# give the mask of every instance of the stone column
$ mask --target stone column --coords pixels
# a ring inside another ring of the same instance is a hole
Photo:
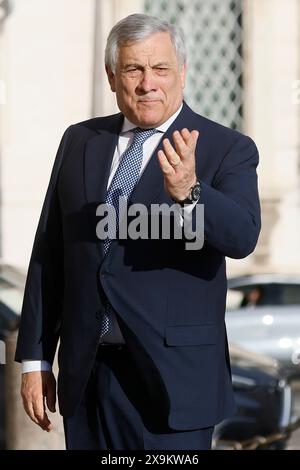
[[[244,48],[245,70],[244,80],[245,92],[245,131],[256,141],[260,154],[259,183],[262,207],[263,225],[259,243],[255,253],[251,258],[250,271],[288,271],[299,270],[300,260],[299,240],[300,236],[299,150],[300,138],[300,103],[295,101],[295,81],[300,78],[300,1],[293,0],[244,0],[244,23],[245,35]]]
[[[5,95],[0,106],[1,184],[2,193],[1,202],[2,256],[8,263],[22,267],[27,266],[42,204],[49,180],[51,169],[60,139],[67,126],[90,117],[92,98],[93,43],[95,0],[15,0],[10,2],[11,10],[0,30],[0,80],[4,85]]]

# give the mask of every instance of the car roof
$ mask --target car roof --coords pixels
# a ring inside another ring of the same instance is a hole
[[[279,304],[268,304],[266,305],[256,305],[253,307],[247,308],[249,307],[229,308],[225,311],[227,316],[227,313],[233,314],[236,316],[239,314],[243,315],[243,318],[246,314],[250,314],[252,318],[255,315],[274,315],[282,313],[284,311],[289,313],[289,315],[294,315],[299,318],[299,312],[300,308],[298,304],[291,304],[287,305],[283,304],[277,305]]]
[[[300,284],[300,274],[286,274],[264,273],[266,274],[242,275],[244,276],[233,277],[228,279],[228,287],[232,288],[241,286],[263,284],[296,284],[294,285]]]

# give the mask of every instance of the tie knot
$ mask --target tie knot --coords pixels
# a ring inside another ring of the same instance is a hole
[[[154,128],[150,129],[143,129],[138,127],[134,129],[134,141],[139,143],[142,144],[151,136],[158,132],[157,129]]]

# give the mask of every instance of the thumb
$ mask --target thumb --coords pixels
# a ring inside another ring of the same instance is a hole
[[[46,394],[46,401],[48,409],[52,412],[55,412],[56,410],[56,396],[55,387],[49,386],[51,387],[47,387]]]

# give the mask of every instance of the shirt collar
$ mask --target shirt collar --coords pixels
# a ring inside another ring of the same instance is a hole
[[[164,133],[165,133],[170,126],[177,117],[181,110],[182,110],[183,104],[181,104],[180,108],[166,121],[162,124],[156,128],[159,132]],[[125,116],[121,132],[121,134],[132,130],[136,128],[137,126],[129,121]]]

